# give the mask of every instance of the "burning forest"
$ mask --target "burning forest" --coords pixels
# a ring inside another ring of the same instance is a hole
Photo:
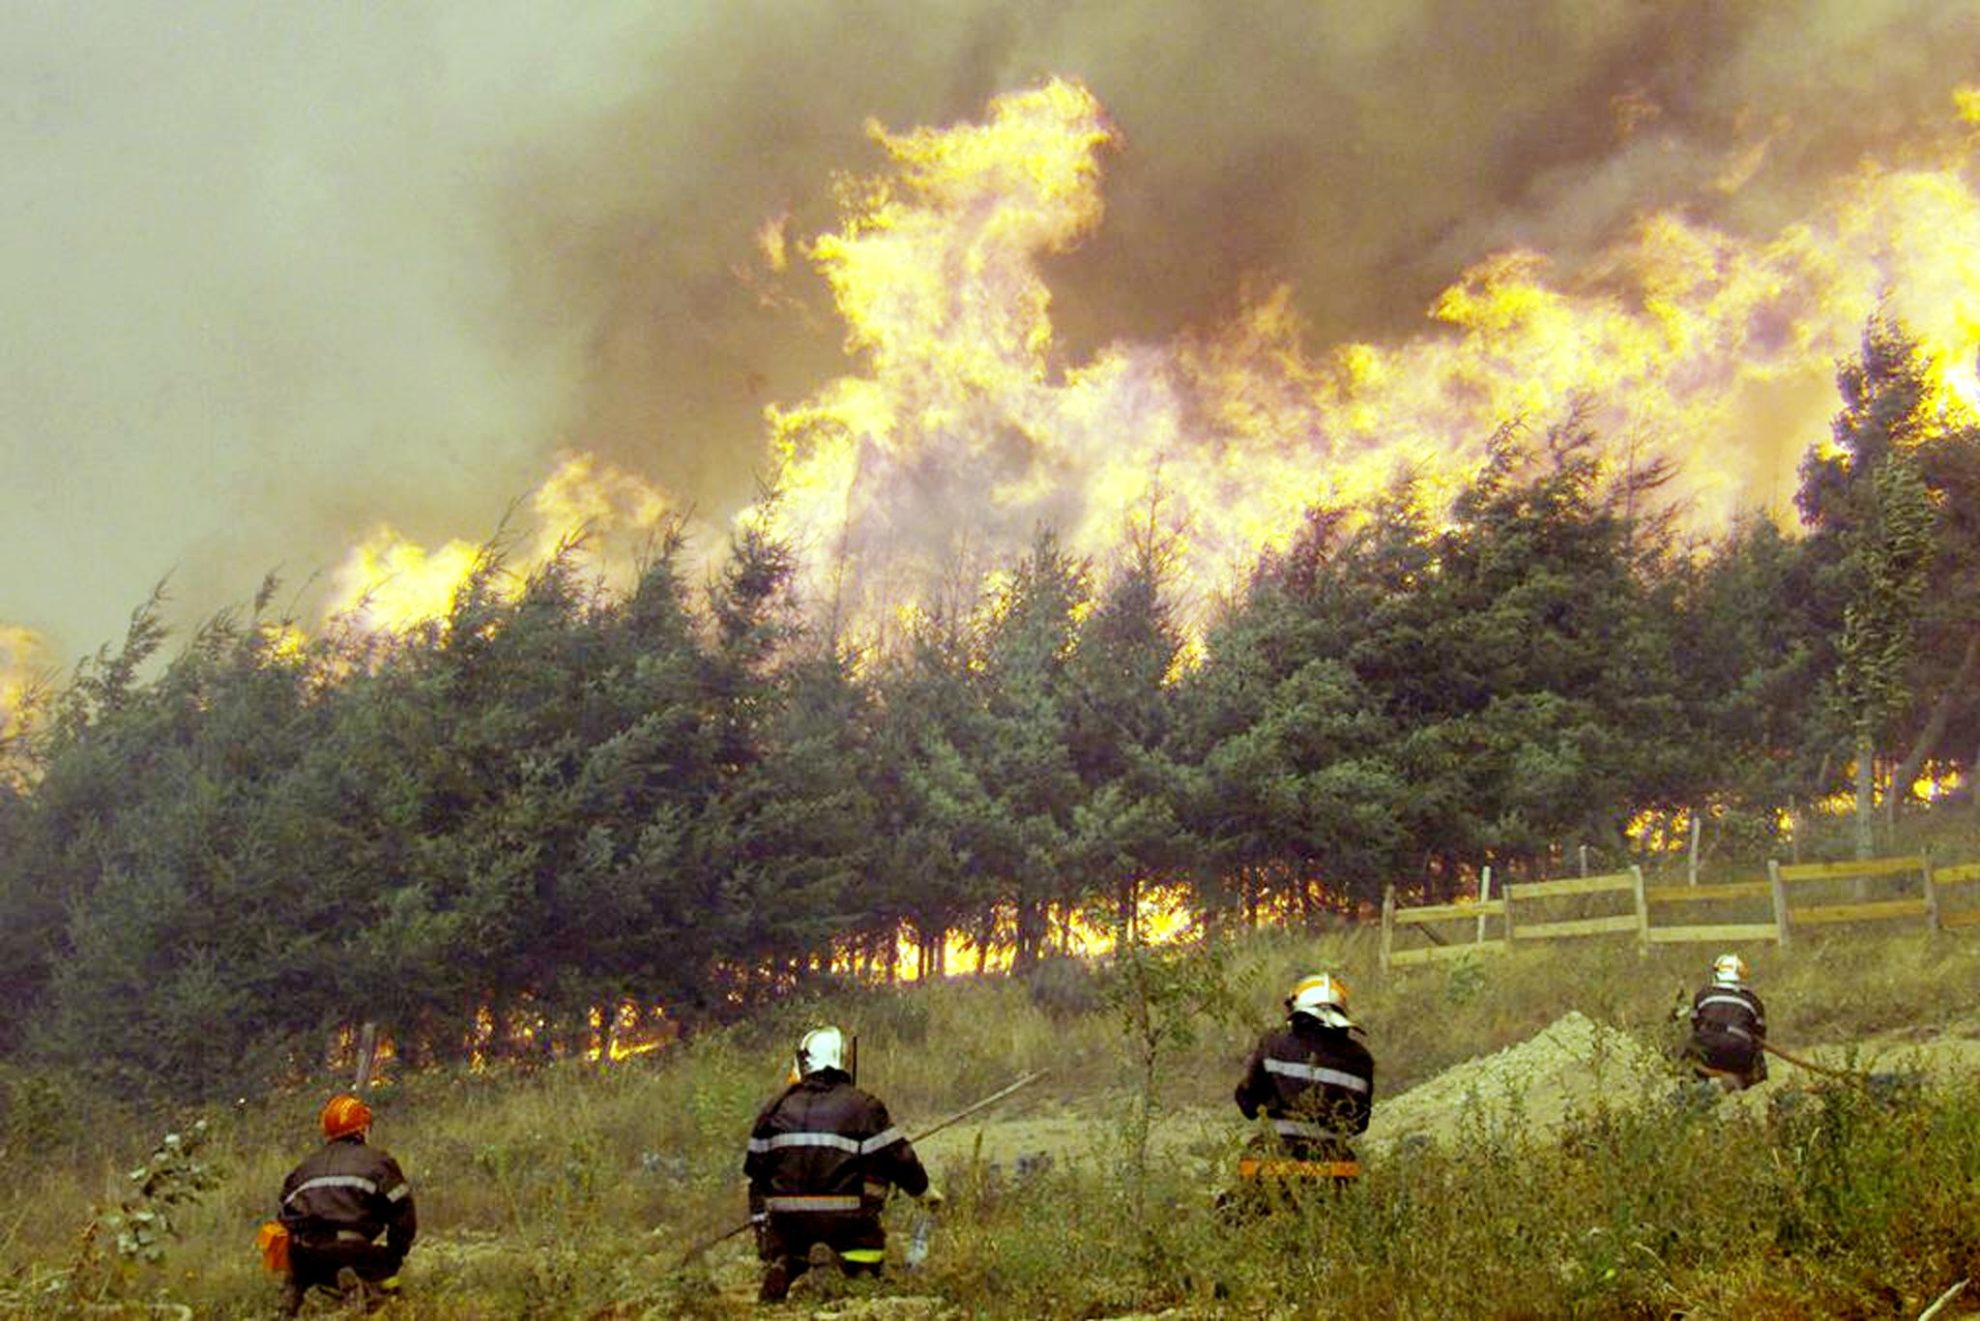
[[[1861,111],[1854,139],[1833,141],[1835,108],[1791,97],[1756,18],[1717,65],[1687,46],[1642,78],[1560,93],[1551,127],[1507,90],[1501,141],[1472,125],[1453,161],[1349,96],[1302,132],[1391,153],[1391,170],[1290,171],[1277,216],[1268,171],[1190,193],[1201,252],[1141,240],[1161,214],[1187,95],[1154,106],[1089,72],[1003,78],[959,113],[901,120],[864,105],[829,131],[835,157],[799,191],[746,189],[747,215],[726,211],[717,310],[698,320],[641,261],[661,226],[621,175],[522,150],[509,187],[532,245],[503,269],[525,311],[463,378],[563,403],[515,410],[528,452],[460,466],[517,478],[502,512],[463,522],[443,480],[316,485],[305,535],[333,567],[186,626],[162,593],[60,684],[40,632],[0,628],[0,1046],[93,1067],[230,1082],[288,1068],[361,1020],[385,1024],[401,1061],[591,1048],[629,1006],[670,1033],[726,1020],[819,979],[937,977],[1261,924],[1351,921],[1389,885],[1463,894],[1481,871],[1540,876],[1574,853],[1649,859],[1680,817],[1699,818],[1726,863],[1830,834],[1872,849],[1929,793],[1955,793],[1980,761],[1980,194],[1980,83],[1897,57],[1972,30],[1918,14],[1916,31],[1819,32],[1822,67],[1874,71],[1836,103]],[[743,326],[775,361],[741,368],[747,398],[665,424],[624,361],[656,335],[732,343]],[[1436,163],[1464,208],[1397,203],[1399,236],[1382,236],[1377,206]],[[1328,245],[1381,255],[1396,274],[1310,287],[1348,258]],[[1269,235],[1256,262],[1229,259],[1242,235]],[[629,284],[580,275],[611,256]]]

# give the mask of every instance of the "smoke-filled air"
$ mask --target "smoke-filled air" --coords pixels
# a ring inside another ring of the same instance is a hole
[[[381,629],[435,616],[491,536],[525,569],[583,530],[595,567],[622,583],[646,540],[678,524],[710,559],[740,520],[792,536],[820,607],[869,630],[998,563],[1045,525],[1077,552],[1104,552],[1135,521],[1177,533],[1185,602],[1222,592],[1314,503],[1355,504],[1405,478],[1432,497],[1474,473],[1495,430],[1584,413],[1615,466],[1677,460],[1669,494],[1701,533],[1753,508],[1791,522],[1796,460],[1826,433],[1836,366],[1880,307],[1920,338],[1949,410],[1980,403],[1980,206],[1973,191],[1980,134],[1980,10],[1971,4],[1206,6],[618,4],[582,11],[446,3],[383,15],[265,4],[89,11],[15,2],[0,67],[5,329],[0,702],[34,673],[102,646],[158,581],[188,618],[245,600],[274,571],[318,626],[334,616]]]
[[[987,1318],[1980,1316],[1980,74],[1980,0],[0,0],[0,1155],[0,1317]]]

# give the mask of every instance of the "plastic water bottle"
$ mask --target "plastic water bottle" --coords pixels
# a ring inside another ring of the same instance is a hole
[[[932,1234],[933,1218],[927,1211],[917,1211],[912,1222],[910,1241],[905,1252],[905,1264],[909,1270],[919,1270],[927,1259]]]

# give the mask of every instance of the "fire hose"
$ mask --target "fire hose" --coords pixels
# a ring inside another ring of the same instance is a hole
[[[1836,1079],[1857,1088],[1874,1101],[1884,1105],[1891,1105],[1891,1097],[1880,1092],[1870,1079],[1857,1072],[1819,1065],[1763,1041],[1761,1045],[1765,1051],[1806,1071]]]
[[[906,1139],[910,1143],[919,1142],[997,1103],[1048,1074],[1050,1069],[1030,1072],[996,1092],[952,1114]],[[690,1248],[683,1256],[677,1269],[684,1269],[710,1249],[752,1227],[756,1221],[750,1217],[711,1237],[704,1239]]]
[[[1861,1077],[1852,1072],[1819,1065],[1793,1054],[1770,1043],[1762,1041],[1761,1045],[1763,1050],[1797,1067],[1810,1072],[1864,1085]]]

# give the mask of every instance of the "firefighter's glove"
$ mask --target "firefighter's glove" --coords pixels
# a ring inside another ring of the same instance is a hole
[[[945,1200],[942,1193],[932,1185],[917,1199],[920,1205],[931,1212],[940,1210]]]

